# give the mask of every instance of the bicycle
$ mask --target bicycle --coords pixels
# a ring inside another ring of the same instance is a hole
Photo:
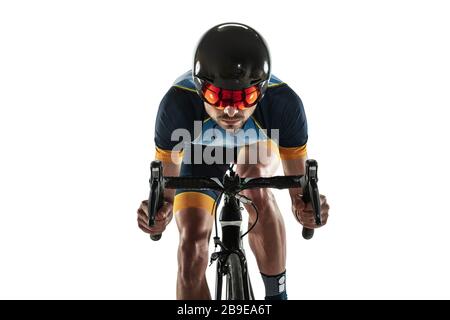
[[[214,202],[215,232],[214,243],[216,248],[220,246],[220,251],[212,253],[210,263],[217,261],[215,296],[216,301],[222,299],[223,283],[223,278],[226,277],[226,300],[253,300],[254,296],[248,272],[247,263],[242,240],[256,225],[259,215],[257,208],[250,199],[238,193],[246,189],[259,188],[275,188],[279,189],[296,188],[303,188],[303,202],[311,202],[314,213],[316,226],[322,224],[320,212],[320,197],[317,184],[318,180],[317,171],[318,166],[315,160],[306,160],[306,168],[305,175],[291,176],[278,176],[263,178],[243,178],[234,172],[232,164],[221,181],[217,178],[201,177],[164,177],[161,161],[152,161],[151,166],[150,191],[148,206],[149,218],[149,226],[153,226],[155,222],[155,216],[163,202],[164,188],[173,189],[183,188],[195,190],[215,190],[221,193]],[[252,205],[256,213],[256,218],[254,223],[243,235],[241,230],[242,218],[240,203]],[[217,209],[223,194],[226,198],[221,211],[219,220],[222,228],[222,241],[218,235],[217,216]],[[314,234],[314,229],[303,228],[302,234],[305,239],[311,239]],[[151,236],[151,239],[156,241],[161,238],[161,234]]]

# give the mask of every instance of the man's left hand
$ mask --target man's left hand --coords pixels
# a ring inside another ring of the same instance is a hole
[[[320,195],[321,209],[321,213],[322,225],[317,227],[315,220],[314,213],[312,207],[311,202],[307,202],[306,206],[302,199],[302,195],[298,195],[294,200],[292,205],[292,209],[295,217],[304,227],[311,229],[319,228],[327,223],[328,218],[329,206],[326,199],[325,195]]]

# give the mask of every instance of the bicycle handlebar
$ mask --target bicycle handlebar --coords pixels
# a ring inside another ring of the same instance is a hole
[[[184,189],[207,190],[214,190],[219,191],[223,190],[222,183],[219,179],[215,178],[203,177],[164,177],[164,188],[171,189]]]
[[[297,188],[301,187],[305,180],[305,176],[273,176],[275,177],[259,178],[250,178],[244,179],[244,182],[242,190],[246,189],[263,188],[273,188],[280,189]]]
[[[303,201],[306,203],[311,202],[314,214],[316,226],[322,224],[320,212],[320,196],[317,183],[318,179],[317,174],[317,161],[311,159],[306,161],[306,170],[305,175],[291,176],[279,176],[263,178],[241,178],[237,176],[227,180],[225,175],[223,181],[217,178],[203,177],[163,177],[162,163],[157,160],[151,163],[150,191],[148,208],[149,216],[149,226],[153,226],[155,222],[155,217],[163,202],[163,193],[165,188],[172,189],[215,190],[235,195],[241,191],[246,189],[263,188],[274,188],[278,189],[299,188],[303,188]],[[311,239],[314,233],[314,229],[309,229],[304,227],[302,233],[304,239]],[[162,235],[150,236],[155,241],[160,239]]]

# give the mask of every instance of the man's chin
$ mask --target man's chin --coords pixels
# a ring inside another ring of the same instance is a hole
[[[234,122],[220,121],[220,126],[227,131],[233,133],[237,131],[242,128],[242,121],[239,120],[239,121]]]

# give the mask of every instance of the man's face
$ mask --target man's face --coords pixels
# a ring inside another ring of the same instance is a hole
[[[240,110],[236,107],[228,106],[221,110],[205,102],[205,109],[208,114],[219,126],[228,131],[235,132],[241,128],[247,120],[253,113],[256,107],[256,105],[252,107]]]

